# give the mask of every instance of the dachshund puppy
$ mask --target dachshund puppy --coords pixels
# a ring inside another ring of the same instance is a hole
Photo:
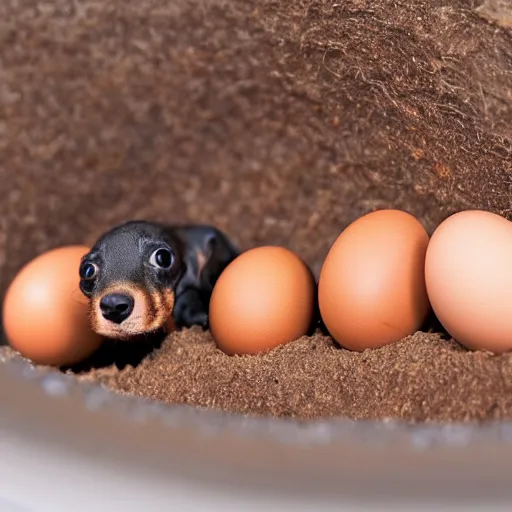
[[[169,225],[146,221],[129,221],[103,234],[81,261],[79,271],[81,292],[90,299],[89,312],[91,326],[95,332],[108,338],[123,340],[165,329],[170,320],[178,329],[198,325],[206,329],[208,325],[209,300],[215,283],[222,271],[240,252],[217,228],[206,225]]]

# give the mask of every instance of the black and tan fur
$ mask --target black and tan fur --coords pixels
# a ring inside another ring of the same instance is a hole
[[[83,293],[90,298],[89,312],[92,329],[107,338],[126,339],[164,329],[170,319],[178,329],[198,325],[207,328],[209,301],[215,283],[221,272],[240,253],[225,236],[216,228],[206,225],[168,225],[146,221],[130,221],[114,228],[101,236],[88,254],[83,257],[80,266],[80,287]],[[170,251],[172,262],[168,269],[156,266],[156,250]]]

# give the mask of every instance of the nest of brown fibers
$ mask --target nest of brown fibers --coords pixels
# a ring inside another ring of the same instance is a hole
[[[0,283],[2,293],[19,268],[42,251],[61,245],[92,242],[110,226],[134,218],[172,222],[209,222],[224,230],[243,250],[263,244],[280,244],[298,253],[317,275],[330,245],[349,222],[374,209],[397,208],[413,213],[431,232],[447,215],[465,209],[486,209],[510,218],[510,190],[512,166],[512,20],[509,2],[460,0],[376,1],[186,0],[115,0],[105,3],[58,0],[49,4],[28,0],[1,4],[0,165]],[[321,331],[259,356],[229,357],[217,349],[209,333],[194,329],[173,333],[156,347],[105,347],[97,356],[95,367],[73,370],[78,379],[97,381],[118,392],[233,412],[309,419],[338,416],[360,419],[400,418],[411,421],[493,420],[512,417],[512,356],[466,351],[434,326],[392,345],[359,353],[341,349]],[[5,363],[18,356],[5,346],[0,355]]]

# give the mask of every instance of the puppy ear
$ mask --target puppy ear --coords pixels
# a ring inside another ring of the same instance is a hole
[[[205,291],[211,292],[218,278],[227,265],[241,253],[223,234],[218,231],[214,231],[205,238],[204,244],[200,252],[199,257],[201,265],[200,278],[201,288]]]

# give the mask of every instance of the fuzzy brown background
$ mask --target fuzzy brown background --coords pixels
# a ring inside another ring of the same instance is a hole
[[[0,283],[2,293],[16,271],[39,252],[61,244],[90,243],[104,230],[129,218],[211,222],[227,232],[243,248],[264,244],[283,244],[301,255],[317,274],[330,245],[346,225],[363,213],[382,207],[402,208],[420,217],[430,232],[446,216],[459,209],[484,208],[510,217],[512,174],[512,41],[510,6],[507,1],[437,0],[398,1],[384,0],[185,0],[112,0],[108,2],[60,0],[6,0],[0,4]],[[160,356],[164,358],[181,343],[190,348],[179,368],[190,368],[186,384],[167,401],[195,403],[188,391],[206,379],[195,332],[184,332],[167,341]],[[219,398],[241,392],[236,380],[209,390],[199,404],[250,412],[262,398],[246,390],[247,408]],[[360,418],[338,400],[329,411]],[[512,415],[510,407],[489,405],[495,416]],[[127,390],[122,372],[108,384]],[[396,406],[392,414],[407,418],[407,408]],[[298,406],[286,414],[312,417]],[[355,389],[341,386],[338,391],[349,397]],[[406,358],[402,371],[406,376],[413,361]],[[482,415],[459,411],[461,419]],[[433,418],[445,417],[437,409],[426,416]],[[214,352],[208,333],[201,338]],[[128,392],[145,392],[133,383]],[[289,389],[283,383],[280,394],[286,398]],[[477,378],[478,367],[465,368]],[[505,389],[496,384],[496,398]],[[236,364],[224,357],[224,365]]]

